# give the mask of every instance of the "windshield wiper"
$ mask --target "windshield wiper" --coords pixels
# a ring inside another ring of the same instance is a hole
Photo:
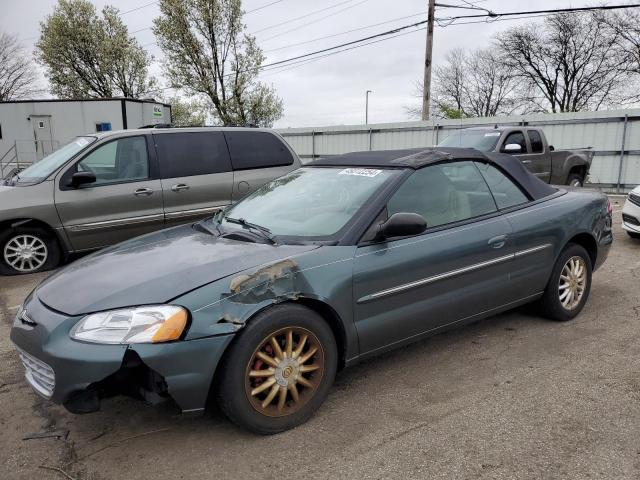
[[[238,218],[238,219],[227,216],[223,217],[223,219],[231,223],[238,224],[260,233],[261,236],[266,239],[272,244],[277,244],[276,238],[271,232],[268,228],[260,225],[248,222],[243,218]]]

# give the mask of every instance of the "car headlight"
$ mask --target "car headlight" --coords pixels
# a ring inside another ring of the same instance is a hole
[[[91,314],[85,317],[74,326],[70,333],[71,338],[78,340],[96,343],[113,344],[146,343],[161,343],[179,339],[186,327],[188,318],[188,311],[182,307],[169,305],[153,305],[113,310]]]

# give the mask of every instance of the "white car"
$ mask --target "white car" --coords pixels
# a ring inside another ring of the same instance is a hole
[[[623,220],[622,227],[631,237],[640,239],[640,185],[630,192],[623,208],[622,215]]]

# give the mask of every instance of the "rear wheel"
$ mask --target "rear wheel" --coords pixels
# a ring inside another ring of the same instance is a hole
[[[583,185],[584,180],[582,176],[582,175],[573,173],[575,174],[570,174],[567,180],[567,185],[573,187],[582,187]]]
[[[548,318],[559,321],[566,321],[575,318],[583,308],[589,296],[592,276],[592,264],[588,253],[582,246],[575,244],[569,244],[560,255],[555,265],[541,301],[543,313]]]
[[[44,230],[36,228],[20,227],[0,233],[0,274],[9,275],[25,274],[48,270],[58,265],[61,256],[59,246],[56,238]]]
[[[337,367],[337,347],[331,330],[322,317],[307,308],[297,305],[282,305],[267,310],[253,319],[234,341],[220,366],[218,401],[222,411],[235,423],[256,433],[263,434],[273,434],[292,428],[305,422],[319,407],[326,397],[333,382]]]

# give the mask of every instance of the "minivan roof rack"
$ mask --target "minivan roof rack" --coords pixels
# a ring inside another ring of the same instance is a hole
[[[167,123],[159,123],[157,124],[152,124],[141,126],[140,125],[139,129],[144,129],[163,128],[171,128],[175,127],[171,124]]]

